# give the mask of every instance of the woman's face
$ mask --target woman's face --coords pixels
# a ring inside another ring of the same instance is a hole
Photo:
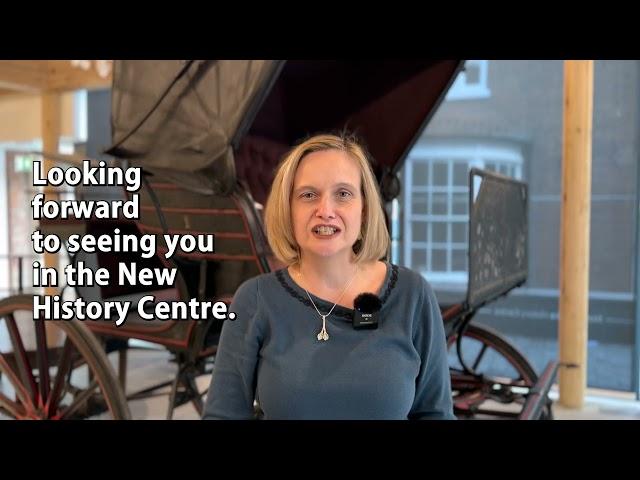
[[[361,192],[361,175],[357,162],[342,151],[333,149],[310,153],[302,159],[295,174],[291,202],[292,219],[295,238],[303,255],[325,257],[344,256],[347,261],[351,258],[353,244],[358,240],[362,223],[363,199]]]

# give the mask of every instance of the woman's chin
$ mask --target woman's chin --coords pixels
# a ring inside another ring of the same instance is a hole
[[[316,246],[316,247],[303,250],[306,253],[311,256],[326,258],[330,258],[344,254],[347,249],[338,247],[338,246],[327,245],[325,246]]]

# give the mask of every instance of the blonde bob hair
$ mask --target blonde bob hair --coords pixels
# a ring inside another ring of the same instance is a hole
[[[302,159],[309,153],[333,149],[342,151],[357,162],[361,173],[361,189],[364,200],[364,208],[359,239],[353,246],[356,263],[375,261],[387,256],[390,241],[377,183],[364,148],[351,136],[322,134],[309,138],[293,148],[285,155],[278,168],[265,208],[265,224],[268,242],[275,256],[287,265],[300,262],[300,251],[294,236],[291,214],[291,197],[295,174]]]

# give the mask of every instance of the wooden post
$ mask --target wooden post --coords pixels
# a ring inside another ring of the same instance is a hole
[[[44,92],[41,97],[41,120],[42,150],[46,152],[58,152],[61,127],[61,101],[60,94],[56,93]],[[58,268],[58,254],[44,253],[44,265],[47,267],[53,267]],[[59,196],[55,187],[49,186],[44,187],[45,196],[45,200],[59,200]],[[44,158],[43,165],[44,170],[43,175],[46,176],[49,170],[54,166],[54,162],[50,159]],[[59,289],[52,287],[45,287],[45,295],[55,295]]]
[[[561,368],[559,375],[560,404],[570,408],[579,408],[583,406],[586,384],[587,362],[589,277],[590,218],[593,90],[593,60],[572,61],[566,60],[564,64],[564,113],[561,221],[559,323],[559,356],[562,363],[576,364],[577,368]]]
[[[58,152],[61,127],[61,97],[59,93],[49,92],[43,92],[41,98],[41,124],[42,150],[46,152]],[[47,345],[51,347],[57,345],[61,337],[61,331],[51,322],[46,322],[47,341]],[[63,279],[59,268],[59,258],[58,254],[48,253],[44,252],[44,266],[49,268],[54,267],[58,272],[58,286],[62,283]],[[59,195],[55,187],[48,185],[44,187],[45,200],[59,200]],[[45,176],[54,164],[52,160],[45,158],[43,162],[43,173]],[[45,295],[56,295],[61,290],[56,287],[45,287]]]

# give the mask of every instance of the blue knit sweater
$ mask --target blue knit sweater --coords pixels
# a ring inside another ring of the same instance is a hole
[[[316,337],[323,323],[301,288],[292,279],[286,269],[252,278],[238,288],[230,310],[237,314],[237,319],[224,321],[203,419],[255,419],[254,400],[258,403],[266,419],[454,419],[444,330],[438,304],[430,286],[418,273],[387,263],[387,274],[379,295],[384,303],[379,313],[379,327],[374,330],[355,330],[350,322],[354,311],[337,305],[327,322],[329,341],[319,341]],[[333,304],[311,295],[321,313],[328,312]]]

